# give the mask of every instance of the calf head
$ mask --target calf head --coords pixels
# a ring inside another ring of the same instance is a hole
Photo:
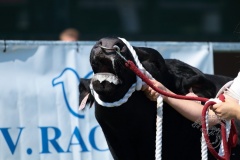
[[[123,97],[129,89],[136,81],[136,75],[130,70],[125,66],[125,60],[119,56],[116,52],[116,45],[119,49],[121,54],[125,59],[133,61],[135,63],[134,59],[126,44],[123,43],[123,41],[117,38],[103,38],[98,41],[93,47],[90,54],[90,63],[94,73],[94,75],[91,81],[93,88],[99,96],[102,101],[109,102],[117,101]],[[143,65],[152,66],[151,71],[155,76],[160,77],[165,73],[166,68],[164,60],[157,51],[149,48],[134,47],[138,56],[141,61],[151,62],[151,63],[143,63]],[[154,63],[148,60],[152,59],[155,61]],[[149,54],[150,51],[153,54]]]
[[[92,82],[93,88],[99,95],[101,100],[108,102],[112,102],[121,99],[127,91],[136,80],[136,76],[128,69],[125,66],[125,62],[116,52],[114,46],[119,47],[121,54],[128,59],[134,60],[128,49],[123,43],[120,39],[107,39],[105,38],[98,41],[94,46],[91,51],[90,58],[90,63],[92,67],[94,73],[94,77],[92,78]],[[103,49],[107,47],[109,49]]]

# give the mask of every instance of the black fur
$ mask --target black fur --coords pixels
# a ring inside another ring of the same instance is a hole
[[[142,91],[135,91],[126,103],[118,107],[109,108],[101,106],[95,101],[95,115],[104,133],[110,150],[115,160],[155,160],[155,145],[156,123],[156,103],[148,99]],[[154,49],[141,47],[134,47],[139,59],[142,64],[155,79],[159,81],[175,93],[184,95],[188,93],[191,87],[193,92],[203,97],[210,98],[214,97],[221,86],[233,79],[228,77],[204,74],[200,70],[178,60],[172,59],[164,60],[160,53]],[[124,66],[124,62],[114,51],[101,49],[99,45],[111,48],[115,45],[119,46],[121,53],[126,59],[134,61],[132,56],[124,43],[120,40],[116,38],[103,38],[96,43],[91,51],[90,60],[94,73],[103,72],[109,72],[118,76],[122,83],[118,85],[114,85],[108,82],[98,83],[100,82],[93,82],[93,87],[103,101],[108,102],[113,102],[123,97],[132,84],[136,82],[136,75]],[[162,155],[162,160],[201,160],[201,146],[200,141],[201,133],[200,128],[194,128],[192,122],[185,118],[177,112],[168,104],[164,103],[163,116],[163,132]],[[82,79],[79,87],[80,93],[80,102],[85,95],[90,92],[89,86],[90,80]],[[88,101],[90,103],[94,103],[94,97],[91,95]],[[115,69],[112,65],[111,59],[114,59]],[[211,155],[209,153],[209,159],[213,159]]]

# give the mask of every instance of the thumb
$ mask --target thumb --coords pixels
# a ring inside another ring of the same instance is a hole
[[[209,108],[214,111],[218,108],[218,105],[216,104],[213,105]]]

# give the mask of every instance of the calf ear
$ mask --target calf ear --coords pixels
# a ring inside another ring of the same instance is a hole
[[[187,79],[183,79],[182,84],[182,86],[186,92],[189,92],[191,90],[197,95],[203,97],[209,98],[213,98],[215,97],[217,93],[217,89],[214,83],[208,79],[208,78],[203,75],[196,75]]]
[[[90,108],[94,102],[94,98],[91,93],[90,90],[90,85],[89,87],[91,80],[92,79],[85,79],[81,78],[79,86],[79,104],[81,104],[81,103],[86,96],[89,95],[86,101],[86,105],[89,104],[90,104]]]

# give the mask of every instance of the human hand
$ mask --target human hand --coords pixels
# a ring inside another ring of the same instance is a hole
[[[227,120],[234,119],[236,119],[239,115],[240,112],[239,111],[240,107],[237,100],[227,95],[223,95],[225,96],[225,102],[221,102],[214,105],[210,108],[219,118]]]
[[[144,92],[147,97],[148,98],[152,101],[157,101],[157,99],[160,95],[159,93],[154,90],[149,86],[146,84],[144,85],[143,85],[141,90],[144,91]],[[165,91],[167,90],[165,86],[159,82],[155,80],[150,80],[153,84],[155,86],[158,88],[159,88]],[[165,97],[163,96],[162,96],[163,98]]]

